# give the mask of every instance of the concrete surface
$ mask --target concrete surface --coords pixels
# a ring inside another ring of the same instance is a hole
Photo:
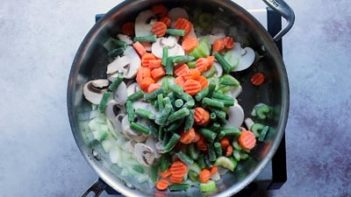
[[[0,184],[1,196],[7,197],[18,196],[78,196],[96,179],[96,175],[81,156],[71,134],[66,111],[66,85],[71,63],[81,40],[94,23],[94,14],[103,13],[120,1],[77,0],[73,1],[53,0],[49,1],[33,0],[2,0],[0,7],[0,82],[1,86],[0,119]],[[328,2],[321,0],[288,0],[296,13],[296,25],[284,40],[284,54],[291,85],[291,109],[287,133],[288,181],[280,190],[268,193],[272,196],[296,197],[333,196],[342,197],[351,196],[351,145],[350,119],[351,99],[350,83],[351,69],[350,45],[351,41],[351,2],[347,0]],[[262,3],[255,0],[239,0],[248,8],[264,7]]]

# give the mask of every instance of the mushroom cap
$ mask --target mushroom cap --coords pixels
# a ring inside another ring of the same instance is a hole
[[[86,82],[83,88],[83,94],[86,99],[87,100],[93,104],[98,105],[99,105],[103,96],[103,94],[107,89],[108,84],[109,86],[109,81],[104,79],[100,79],[96,80],[88,81],[87,84]]]
[[[141,64],[141,60],[139,56],[136,51],[135,51],[133,47],[128,46],[124,52],[124,55],[129,57],[130,61],[129,69],[127,73],[124,73],[123,77],[129,79],[130,79],[136,76],[138,70]]]
[[[236,42],[234,48],[226,53],[225,55],[225,59],[231,64],[235,66],[234,71],[240,71],[244,70],[248,68],[254,63],[255,59],[255,53],[253,49],[249,47],[242,48],[240,43]]]
[[[121,82],[121,83],[116,90],[114,94],[114,98],[117,104],[121,106],[123,106],[126,102],[128,98],[127,87],[125,83],[123,82]]]
[[[140,88],[138,84],[134,82],[135,83],[131,83],[127,88],[127,95],[129,96],[135,93],[140,90]]]
[[[110,100],[107,105],[105,112],[106,113],[106,117],[111,121],[112,125],[113,125],[114,131],[122,133],[122,121],[125,115],[121,108],[115,100]]]
[[[162,58],[163,53],[163,49],[164,47],[168,47],[168,55],[171,56],[176,56],[185,55],[185,52],[181,45],[178,44],[176,38],[172,36],[170,36],[168,37],[158,38],[152,45],[151,49],[153,54],[157,57],[160,58]]]
[[[142,134],[139,134],[135,132],[130,128],[130,125],[127,114],[126,116],[123,117],[122,124],[122,132],[127,139],[133,140],[137,142],[144,142],[146,139],[148,137]]]
[[[145,166],[149,166],[153,164],[155,160],[155,151],[150,147],[142,143],[136,143],[134,147],[134,153],[136,158],[139,163]]]
[[[135,33],[136,37],[143,36],[147,36],[152,34],[151,29],[152,31],[152,25],[151,21],[154,17],[155,19],[155,14],[150,10],[146,10],[139,13],[135,20]]]
[[[145,144],[151,148],[152,148],[155,153],[155,157],[158,158],[160,158],[161,155],[157,152],[156,145],[156,144],[158,141],[158,140],[151,136],[149,136],[145,143]]]
[[[112,62],[107,66],[107,72],[105,72],[109,75],[114,74],[118,72],[119,73],[125,73],[128,68],[131,61],[128,56],[121,56],[123,57],[118,57]]]
[[[225,126],[226,127],[235,127],[240,128],[243,123],[244,119],[244,111],[242,107],[238,104],[235,104],[235,105],[229,108],[228,111],[228,117],[229,117],[227,122]]]

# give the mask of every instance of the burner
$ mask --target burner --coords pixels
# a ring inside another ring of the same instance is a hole
[[[285,136],[284,134],[282,140],[275,154],[272,159],[254,181],[250,184],[243,190],[239,193],[234,196],[236,197],[247,196],[251,196],[258,191],[267,190],[273,190],[278,189],[285,183],[287,179],[286,156]],[[282,26],[282,20],[280,15],[267,7],[267,10],[263,9],[255,10],[247,10],[254,16],[266,27],[268,31],[272,36],[277,34],[281,30]],[[121,196],[118,192],[113,189],[106,184],[99,178],[99,182],[104,185],[106,193],[115,196]],[[276,42],[276,44],[281,54],[282,54],[282,40]],[[96,14],[95,20],[97,21],[103,17],[103,14]],[[267,22],[267,25],[264,24]]]

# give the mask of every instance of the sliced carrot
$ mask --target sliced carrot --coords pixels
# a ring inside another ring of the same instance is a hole
[[[201,76],[197,78],[197,80],[200,84],[201,85],[201,89],[203,89],[207,87],[209,83],[207,79],[208,78],[206,78],[202,76]]]
[[[156,60],[156,58],[153,54],[149,53],[146,53],[142,56],[141,61],[142,66],[147,67],[151,68],[150,67],[150,61],[155,60]]]
[[[190,130],[182,132],[180,140],[181,143],[185,144],[189,144],[193,142],[196,134],[195,135],[195,131],[192,127]]]
[[[152,84],[151,83],[148,87],[147,92],[150,93],[151,93],[156,90],[160,88],[162,86],[160,84],[156,83]]]
[[[171,19],[168,17],[162,17],[159,21],[164,23],[164,25],[165,23],[167,27],[170,27],[171,25]]]
[[[207,58],[208,64],[208,68],[206,69],[210,69],[212,66],[214,62],[215,58],[214,56],[208,56]]]
[[[193,96],[194,95],[201,91],[202,88],[200,83],[198,81],[191,79],[187,80],[186,80],[183,86],[185,92]]]
[[[156,183],[156,187],[157,189],[162,191],[167,189],[169,185],[169,183],[166,179],[162,179],[160,180]]]
[[[265,75],[263,73],[259,72],[255,74],[251,77],[250,82],[251,80],[251,82],[254,86],[258,86],[262,85],[265,81]]]
[[[135,24],[132,22],[128,22],[122,25],[122,33],[127,35],[129,36],[133,36],[134,34],[134,30]]]
[[[193,28],[191,22],[188,20],[184,18],[178,18],[175,23],[175,27],[178,29],[182,29],[185,30],[185,34],[188,34],[192,29]]]
[[[149,62],[149,66],[147,66],[151,69],[159,68],[162,67],[162,60],[158,59],[154,59],[156,60],[150,60]]]
[[[175,76],[182,76],[186,75],[189,71],[190,70],[187,64],[182,64],[177,66],[176,66],[174,70]]]
[[[226,154],[224,154],[228,157],[232,155],[233,153],[233,148],[230,144],[226,149]]]
[[[210,168],[210,172],[212,176],[213,175],[217,173],[218,171],[218,167],[217,166],[213,166]]]
[[[196,143],[197,148],[202,151],[207,151],[208,147],[207,148],[207,143],[203,137],[201,135],[200,138]]]
[[[139,42],[135,42],[133,45],[133,47],[139,55],[141,57],[147,52],[144,46]]]
[[[187,165],[180,161],[175,161],[171,166],[169,169],[171,173],[171,175],[170,179],[172,183],[179,183],[183,182],[184,178],[184,177],[187,173],[188,169]]]
[[[156,82],[150,77],[145,77],[144,80],[143,78],[139,84],[140,88],[145,91],[147,91],[149,86],[154,83]]]
[[[247,130],[243,131],[242,131],[238,139],[239,145],[243,148],[249,150],[250,150],[255,147],[256,143],[256,139],[254,134],[250,131],[245,131]]]
[[[211,174],[209,170],[208,169],[205,169],[201,170],[201,171],[199,175],[199,181],[202,183],[207,183],[211,177]]]
[[[152,6],[151,11],[156,15],[160,17],[164,17],[167,16],[168,12],[168,10],[165,6],[161,4],[157,4],[157,5]]]
[[[230,142],[228,138],[226,137],[225,137],[221,139],[220,142],[222,149],[226,149],[230,144]]]
[[[209,64],[208,59],[206,58],[199,58],[196,62],[196,69],[200,71],[202,73],[208,70]]]
[[[183,182],[184,180],[184,178],[182,177],[175,177],[171,176],[170,178],[170,182],[174,184],[179,184]]]
[[[213,46],[213,51],[215,52],[219,52],[225,48],[225,45],[223,39],[218,39],[214,41]]]
[[[210,116],[209,112],[202,108],[203,107],[198,107],[196,108],[195,109],[194,115],[195,123],[198,125],[203,126],[207,124],[208,124],[210,117]]]
[[[183,76],[179,76],[175,79],[175,83],[181,87],[183,87],[185,83],[185,80]]]
[[[183,41],[182,44],[183,49],[188,53],[195,49],[198,45],[199,43],[197,38],[193,36],[186,36]]]
[[[225,48],[230,49],[234,48],[234,39],[231,37],[226,37],[222,40],[224,41]]]
[[[201,76],[201,73],[196,69],[190,69],[187,74],[184,75],[184,79],[187,80],[192,79],[196,80],[197,78]]]
[[[140,67],[138,70],[136,78],[136,81],[140,84],[143,79],[147,77],[151,77],[151,70],[149,68],[145,67]]]
[[[151,74],[152,78],[155,80],[157,80],[163,77],[163,75],[164,77],[166,73],[164,68],[163,67],[159,67],[159,68],[152,69]]]
[[[160,177],[165,178],[167,178],[171,176],[171,174],[170,170],[167,169],[166,171],[160,173]]]
[[[161,22],[155,22],[152,27],[152,30],[151,31],[158,37],[163,37],[166,33],[167,29],[167,25],[165,23]]]

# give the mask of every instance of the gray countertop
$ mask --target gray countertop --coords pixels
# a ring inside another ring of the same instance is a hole
[[[9,197],[16,196],[78,196],[98,177],[83,159],[74,141],[69,126],[66,107],[66,87],[70,66],[80,42],[94,23],[94,14],[104,13],[120,1],[77,0],[73,1],[54,0],[50,1],[30,0],[2,0],[0,8],[0,82],[1,86],[0,119],[0,184],[1,196]],[[351,1],[341,0],[325,5],[326,1],[318,0],[288,0],[296,13],[296,24],[292,31],[284,38],[284,56],[290,81],[291,93],[291,108],[288,125],[286,130],[288,170],[288,181],[280,190],[268,193],[275,196],[351,196],[351,130],[351,87],[350,82],[351,68]],[[265,7],[262,3],[255,0],[241,0],[236,1],[248,8]]]

